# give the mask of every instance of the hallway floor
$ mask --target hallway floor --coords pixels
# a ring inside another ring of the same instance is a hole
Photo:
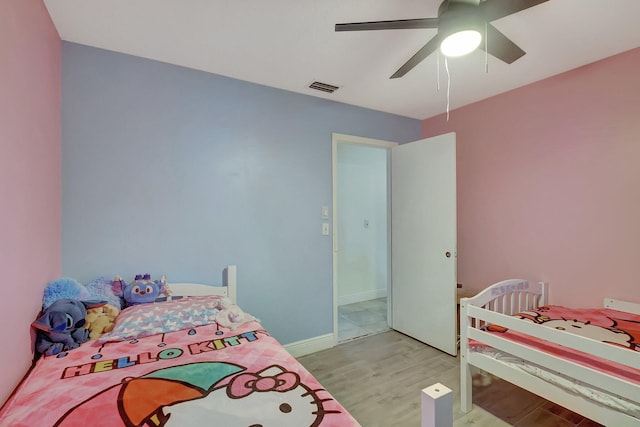
[[[338,309],[338,341],[341,343],[355,339],[387,331],[389,328],[387,324],[387,297],[339,306]]]

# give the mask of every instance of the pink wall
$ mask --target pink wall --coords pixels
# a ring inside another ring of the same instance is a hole
[[[29,367],[32,357],[32,338],[29,334],[30,324],[40,309],[43,288],[46,282],[61,275],[61,41],[41,0],[0,0],[0,117],[0,271],[2,275],[0,282],[0,315],[2,320],[0,362],[0,402],[4,402]]]
[[[630,51],[453,111],[448,124],[444,115],[423,121],[423,136],[427,137],[453,131],[457,133],[458,205],[458,281],[471,290],[478,290],[496,281],[517,276],[550,282],[552,303],[576,306],[600,306],[603,297],[610,296],[640,302],[640,277],[637,272],[640,261],[640,48]]]

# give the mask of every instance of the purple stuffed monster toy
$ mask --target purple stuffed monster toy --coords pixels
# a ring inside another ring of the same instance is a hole
[[[135,280],[126,285],[123,291],[123,296],[128,306],[136,305],[139,304],[152,303],[165,292],[166,284],[164,276],[160,280],[152,281],[149,274],[140,274],[135,276]]]

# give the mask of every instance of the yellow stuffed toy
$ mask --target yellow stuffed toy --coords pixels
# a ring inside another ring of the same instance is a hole
[[[89,330],[89,338],[92,340],[99,338],[103,334],[112,331],[115,325],[115,320],[119,312],[118,308],[109,304],[99,307],[87,309],[87,313],[85,318],[86,322],[84,327]]]

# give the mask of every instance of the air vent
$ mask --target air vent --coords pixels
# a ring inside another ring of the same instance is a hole
[[[336,91],[340,87],[333,85],[316,81],[315,81],[309,85],[309,88],[329,93],[332,93]]]

